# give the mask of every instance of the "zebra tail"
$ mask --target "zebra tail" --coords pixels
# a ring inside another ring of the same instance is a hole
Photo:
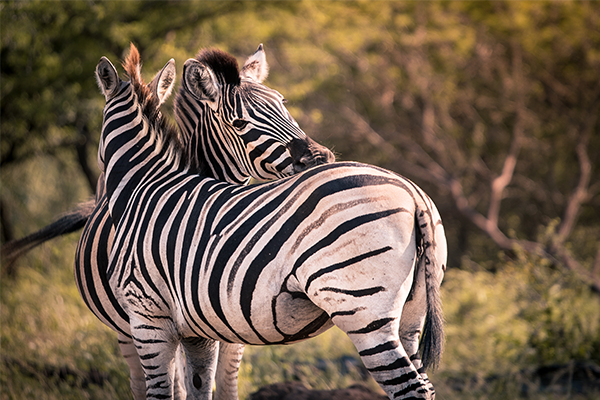
[[[419,346],[424,369],[431,368],[435,370],[439,365],[445,341],[444,326],[444,321],[440,291],[441,282],[438,280],[439,272],[436,270],[444,268],[436,258],[435,251],[436,244],[434,234],[434,225],[430,209],[423,210],[417,209],[415,216],[417,227],[417,238],[419,259],[418,260],[418,268],[425,268],[425,273],[427,300],[427,312],[422,335]]]
[[[84,227],[87,221],[95,208],[96,202],[95,198],[86,202],[81,203],[74,209],[62,215],[55,221],[43,228],[20,239],[10,241],[6,243],[0,248],[0,252],[2,260],[2,275],[13,275],[13,265],[17,259],[32,249],[45,242],[60,236],[74,232]]]

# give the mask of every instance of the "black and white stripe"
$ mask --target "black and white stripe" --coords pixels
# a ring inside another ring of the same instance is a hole
[[[176,115],[180,124],[180,154],[175,154],[173,158],[184,157],[190,160],[190,171],[202,171],[205,175],[235,182],[245,181],[250,177],[257,179],[271,179],[295,173],[302,162],[305,169],[314,164],[333,161],[333,153],[309,139],[296,125],[293,130],[287,128],[295,123],[283,105],[281,95],[274,96],[272,91],[250,77],[246,78],[253,87],[246,88],[246,93],[253,98],[253,102],[222,103],[214,110],[207,105],[209,100],[190,93],[184,77],[184,82],[177,96]],[[129,318],[117,301],[108,284],[106,273],[114,232],[112,220],[108,211],[108,202],[105,194],[104,177],[100,177],[96,195],[96,206],[85,227],[77,249],[75,264],[75,275],[78,288],[86,304],[99,319],[118,333],[120,348],[130,367],[132,389],[135,398],[145,398],[145,381],[143,372],[131,338]],[[237,375],[231,365],[239,365],[244,346],[233,344],[221,344],[219,351],[219,364],[226,367],[218,368],[216,399],[237,399]],[[263,149],[259,148],[239,134],[224,116],[232,114],[231,107],[241,110],[252,108],[252,114],[262,109],[261,113],[274,119],[289,118],[291,124],[268,125],[268,120],[252,121],[252,127],[260,125],[261,129],[253,128],[252,135],[256,141],[270,144]],[[237,71],[236,61],[230,56],[222,52],[210,51],[212,64],[208,66],[217,78],[224,75],[222,64],[213,59],[217,55]],[[221,97],[228,97],[228,93],[237,90],[234,84],[220,86]],[[263,46],[249,59],[246,64],[257,58],[265,64]],[[231,142],[238,143],[235,156],[230,155],[229,148]],[[241,168],[231,163],[251,165],[255,168]],[[157,80],[148,85],[153,89],[159,87]],[[206,62],[202,52],[196,62]],[[302,143],[307,150],[294,151]],[[183,388],[178,386],[179,393],[185,393]],[[276,134],[277,140],[271,140],[270,136]],[[204,158],[207,162],[200,164],[199,160]],[[296,165],[296,169],[288,167]]]
[[[409,180],[379,168],[355,163],[328,164],[315,167],[295,176],[253,187],[234,185],[190,173],[192,161],[178,155],[178,146],[171,131],[154,115],[147,113],[145,84],[135,78],[136,63],[125,64],[132,82],[121,82],[109,60],[102,59],[96,71],[107,101],[99,157],[105,171],[110,212],[117,227],[107,273],[110,288],[129,317],[132,337],[147,378],[147,397],[170,398],[173,394],[174,373],[173,362],[179,342],[185,347],[188,395],[208,399],[216,362],[216,350],[211,341],[246,344],[268,344],[289,343],[315,336],[335,324],[350,336],[368,370],[391,398],[434,398],[433,388],[424,373],[424,367],[437,362],[441,353],[443,331],[439,290],[446,262],[446,242],[440,216],[430,198]],[[418,349],[421,332],[424,338],[424,364],[420,361]],[[195,76],[197,82],[216,81],[203,71]],[[212,101],[216,101],[213,91],[202,91]]]

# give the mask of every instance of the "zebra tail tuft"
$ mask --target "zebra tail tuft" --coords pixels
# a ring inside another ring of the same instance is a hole
[[[87,221],[95,208],[96,203],[96,199],[92,199],[80,204],[74,209],[65,213],[52,223],[43,228],[20,239],[10,241],[6,243],[0,248],[0,252],[2,260],[2,275],[6,275],[11,276],[14,272],[14,263],[23,255],[29,251],[45,242],[60,236],[74,232],[84,227]]]
[[[417,237],[419,260],[419,268],[424,268],[425,272],[427,299],[427,312],[422,335],[419,346],[424,369],[431,369],[435,370],[439,365],[443,351],[445,340],[443,312],[440,291],[441,282],[439,282],[437,276],[440,274],[435,270],[443,269],[435,255],[434,225],[431,220],[426,221],[424,217],[428,215],[431,216],[430,210],[426,211],[422,210],[418,210],[415,216],[417,224]]]

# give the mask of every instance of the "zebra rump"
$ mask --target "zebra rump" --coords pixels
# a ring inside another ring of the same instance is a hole
[[[355,163],[337,163],[318,166],[291,177],[253,187],[234,185],[190,173],[186,158],[179,157],[168,126],[144,113],[148,99],[143,81],[136,78],[140,60],[127,60],[125,66],[132,81],[121,81],[113,65],[104,57],[97,66],[98,79],[106,99],[98,165],[106,172],[107,196],[116,231],[107,275],[112,292],[129,317],[133,341],[147,377],[147,396],[166,398],[173,397],[173,361],[178,343],[185,347],[187,394],[208,399],[216,363],[216,342],[264,345],[290,343],[317,335],[335,324],[351,338],[368,370],[390,398],[433,398],[435,393],[419,356],[419,340],[424,324],[428,336],[423,345],[428,365],[437,365],[443,341],[441,337],[443,323],[439,293],[446,262],[446,241],[442,221],[432,200],[414,183],[396,174],[377,167]],[[247,115],[234,110],[229,120],[244,134],[255,127],[245,123]],[[198,82],[209,85],[216,81],[199,69]]]

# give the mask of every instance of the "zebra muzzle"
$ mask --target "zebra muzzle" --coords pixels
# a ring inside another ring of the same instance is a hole
[[[335,161],[335,156],[328,148],[319,144],[308,137],[300,139],[293,139],[288,145],[288,149],[293,160],[293,167],[295,173],[301,172],[312,167],[322,164],[331,163]]]

